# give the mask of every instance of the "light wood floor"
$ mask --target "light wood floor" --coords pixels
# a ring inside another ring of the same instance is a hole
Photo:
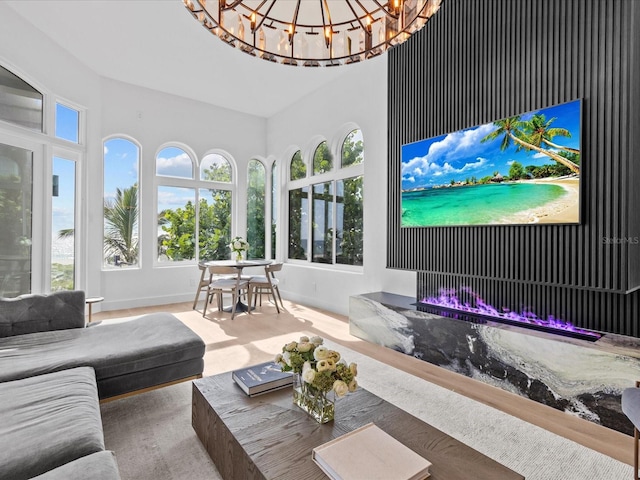
[[[201,336],[207,345],[205,357],[205,375],[210,375],[271,359],[286,342],[298,339],[300,334],[319,335],[428,381],[498,409],[633,466],[633,438],[629,436],[488,385],[381,346],[375,345],[350,335],[347,317],[285,301],[286,310],[279,315],[272,304],[265,303],[250,315],[240,313],[231,321],[230,314],[219,312],[212,308],[207,312],[207,318],[203,318],[201,311],[192,310],[192,302],[141,308],[94,313],[93,322],[162,311],[171,312]],[[202,309],[202,301],[197,308]]]

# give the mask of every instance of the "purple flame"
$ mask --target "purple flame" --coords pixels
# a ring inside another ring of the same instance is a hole
[[[532,312],[524,310],[520,313],[515,312],[505,308],[500,311],[493,306],[487,303],[468,287],[462,287],[459,289],[473,298],[473,305],[468,302],[463,302],[458,298],[456,289],[440,289],[439,296],[423,298],[422,303],[438,306],[470,313],[502,319],[527,325],[533,325],[552,330],[560,330],[598,338],[602,337],[599,333],[578,328],[571,324],[558,319],[550,315],[545,319],[538,318],[536,314]]]

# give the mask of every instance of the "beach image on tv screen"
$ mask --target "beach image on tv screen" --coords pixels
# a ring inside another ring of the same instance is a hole
[[[401,146],[402,191],[401,198],[401,227],[514,224],[575,224],[580,222],[580,181],[581,159],[580,142],[581,100],[568,102]]]

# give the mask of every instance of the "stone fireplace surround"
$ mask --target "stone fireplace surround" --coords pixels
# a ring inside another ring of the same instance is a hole
[[[365,340],[388,347],[457,373],[473,378],[601,425],[628,434],[633,434],[633,427],[621,410],[620,400],[623,389],[634,385],[635,380],[640,380],[640,339],[608,333],[595,342],[577,339],[473,317],[456,318],[419,309],[414,298],[381,292],[350,296],[349,309],[350,333]]]

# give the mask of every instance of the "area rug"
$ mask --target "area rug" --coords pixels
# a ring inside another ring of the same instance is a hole
[[[423,380],[342,346],[327,341],[327,345],[338,350],[347,361],[357,362],[359,385],[525,476],[529,480],[582,480],[586,478],[600,478],[610,480],[626,480],[632,477],[632,467],[500,411]],[[115,451],[123,480],[216,480],[221,478],[191,427],[191,384],[187,382],[101,405],[107,449]],[[349,402],[348,396],[338,401]]]

